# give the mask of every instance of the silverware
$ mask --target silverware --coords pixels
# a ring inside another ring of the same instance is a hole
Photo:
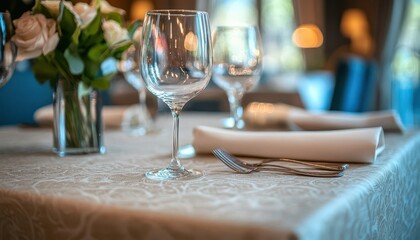
[[[242,160],[232,155],[225,150],[221,149],[216,149],[212,151],[215,151],[219,153],[219,154],[227,156],[237,162],[241,165],[245,165],[251,167],[268,166],[272,166],[276,167],[279,165],[266,164],[268,163],[278,161],[284,162],[288,162],[313,167],[317,169],[336,171],[342,171],[348,168],[349,164],[335,165],[325,165],[321,164],[302,161],[293,159],[285,158],[281,158],[265,159],[255,163],[250,163]]]
[[[343,172],[348,166],[347,164],[338,166],[327,166],[318,164],[302,162],[300,161],[289,159],[287,160],[292,160],[292,162],[312,167],[319,170],[315,171],[305,171],[301,169],[297,169],[292,167],[278,165],[272,164],[268,164],[264,161],[254,164],[246,162],[235,157],[230,154],[224,150],[220,149],[213,150],[213,154],[218,158],[230,168],[235,171],[239,173],[248,173],[262,171],[274,171],[286,173],[290,173],[307,176],[320,177],[339,177],[343,176]]]

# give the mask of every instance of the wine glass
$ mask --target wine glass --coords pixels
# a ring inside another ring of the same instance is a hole
[[[230,114],[233,121],[231,127],[235,129],[240,129],[244,127],[244,123],[242,119],[242,110],[241,101],[244,93],[250,90],[257,85],[261,75],[262,65],[262,52],[261,41],[258,27],[254,26],[221,26],[216,28],[213,34],[213,81],[220,87],[226,91],[230,107]]]
[[[15,60],[17,52],[16,46],[10,40],[12,33],[11,15],[7,12],[0,12],[0,87],[6,84],[11,77],[13,73],[15,66]]]
[[[119,70],[123,73],[124,77],[129,84],[137,90],[139,97],[139,105],[134,111],[127,111],[128,114],[124,118],[122,126],[124,130],[128,131],[131,135],[140,136],[149,134],[156,131],[153,127],[153,120],[150,113],[147,108],[146,97],[147,93],[145,84],[141,76],[141,73],[139,67],[139,47],[132,45],[128,50],[123,53],[121,61],[119,63]],[[134,112],[135,116],[132,116]]]
[[[194,97],[206,87],[211,77],[212,57],[210,29],[207,12],[184,10],[153,10],[146,13],[143,26],[143,39],[141,53],[141,72],[147,88],[151,92],[167,104],[171,111],[173,118],[173,127],[172,158],[168,167],[163,169],[152,170],[144,174],[147,178],[155,180],[183,180],[195,178],[202,176],[202,172],[197,170],[189,169],[185,169],[180,162],[177,155],[178,150],[179,120],[179,116],[185,103]]]

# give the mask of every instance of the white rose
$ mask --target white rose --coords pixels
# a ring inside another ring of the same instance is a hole
[[[47,1],[42,1],[41,3],[49,12],[53,17],[58,17],[60,10],[60,0],[51,0]],[[84,26],[84,24],[83,20],[75,10],[71,2],[64,1],[63,3],[67,10],[69,10],[73,15],[78,25],[80,25]],[[91,16],[86,16],[87,18]],[[95,14],[96,16],[96,12],[95,10]]]
[[[116,21],[112,20],[107,20],[109,21],[104,21],[102,24],[102,28],[104,32],[104,37],[109,46],[112,46],[119,42],[129,39],[128,33],[127,29],[121,27]]]
[[[54,16],[58,16],[59,15],[59,11],[60,1],[58,0],[54,1],[42,1],[41,4],[43,6],[48,10],[48,12]]]
[[[15,28],[15,34],[12,38],[13,43],[14,42],[18,49],[17,61],[21,61],[26,59],[35,58],[42,54],[46,55],[55,49],[59,41],[59,37],[56,28],[56,22],[51,19],[46,19],[44,15],[40,14],[30,15],[30,13],[26,11],[20,18],[13,21]]]
[[[115,12],[121,15],[125,15],[125,10],[111,6],[107,1],[103,0],[92,0],[92,1],[91,5],[94,7],[98,7],[98,5],[99,5],[101,13],[103,14],[107,14]]]
[[[47,9],[52,16],[56,17],[59,15],[60,9],[60,0],[52,0],[48,1],[42,1],[41,4],[42,5]],[[73,6],[71,2],[68,2],[64,1],[63,3],[67,8],[68,9],[74,13],[73,8]]]
[[[96,16],[97,12],[97,10],[86,3],[80,2],[73,7],[74,11],[80,18],[82,22],[82,27],[87,25],[91,23]]]

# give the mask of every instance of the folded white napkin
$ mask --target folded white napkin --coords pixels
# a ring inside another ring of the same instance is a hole
[[[116,128],[120,128],[123,123],[128,124],[134,122],[138,122],[138,115],[136,111],[140,111],[138,105],[131,106],[103,106],[102,113],[103,122],[105,127],[109,129]],[[51,105],[47,105],[38,109],[34,114],[34,118],[37,123],[41,126],[52,126],[53,122],[53,108]]]
[[[204,126],[200,126],[193,129],[193,145],[197,153],[209,153],[216,148],[223,148],[233,154],[238,155],[271,158],[280,158],[280,157],[312,161],[356,163],[354,162],[367,163],[372,163],[385,146],[383,131],[381,127],[343,130],[319,131],[313,131],[309,132],[303,131],[292,132],[288,131],[238,131]]]
[[[300,108],[294,107],[284,104],[261,103],[255,102],[250,104],[249,104],[244,113],[244,119],[247,125],[251,127],[277,127],[286,126],[286,125],[295,129],[310,130],[328,130],[345,129],[358,128],[381,127],[386,131],[404,131],[404,128],[398,114],[394,111],[381,111],[365,113],[351,113],[334,111],[326,112],[310,112]]]

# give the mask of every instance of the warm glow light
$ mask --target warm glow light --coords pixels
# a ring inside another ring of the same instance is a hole
[[[341,26],[340,26],[342,34],[347,37],[351,40],[351,49],[355,52],[367,56],[371,56],[373,49],[373,42],[369,30],[369,24],[366,16],[364,12],[359,9],[348,9],[343,13],[341,21]]]
[[[153,4],[148,0],[135,0],[132,4],[131,6],[130,17],[132,20],[143,19],[147,11],[153,9]]]
[[[312,24],[303,24],[305,25],[300,25],[294,32],[292,36],[292,39],[295,45],[301,48],[315,48],[320,47],[323,43],[323,35],[321,31],[316,25]]]
[[[196,51],[198,47],[198,39],[196,35],[192,32],[189,32],[185,37],[184,44],[184,48],[189,51]]]
[[[365,15],[361,10],[357,9],[349,9],[344,12],[341,21],[341,32],[342,32],[344,36],[346,36],[350,38],[358,38],[362,36],[366,33],[368,29],[368,25],[366,16]]]

